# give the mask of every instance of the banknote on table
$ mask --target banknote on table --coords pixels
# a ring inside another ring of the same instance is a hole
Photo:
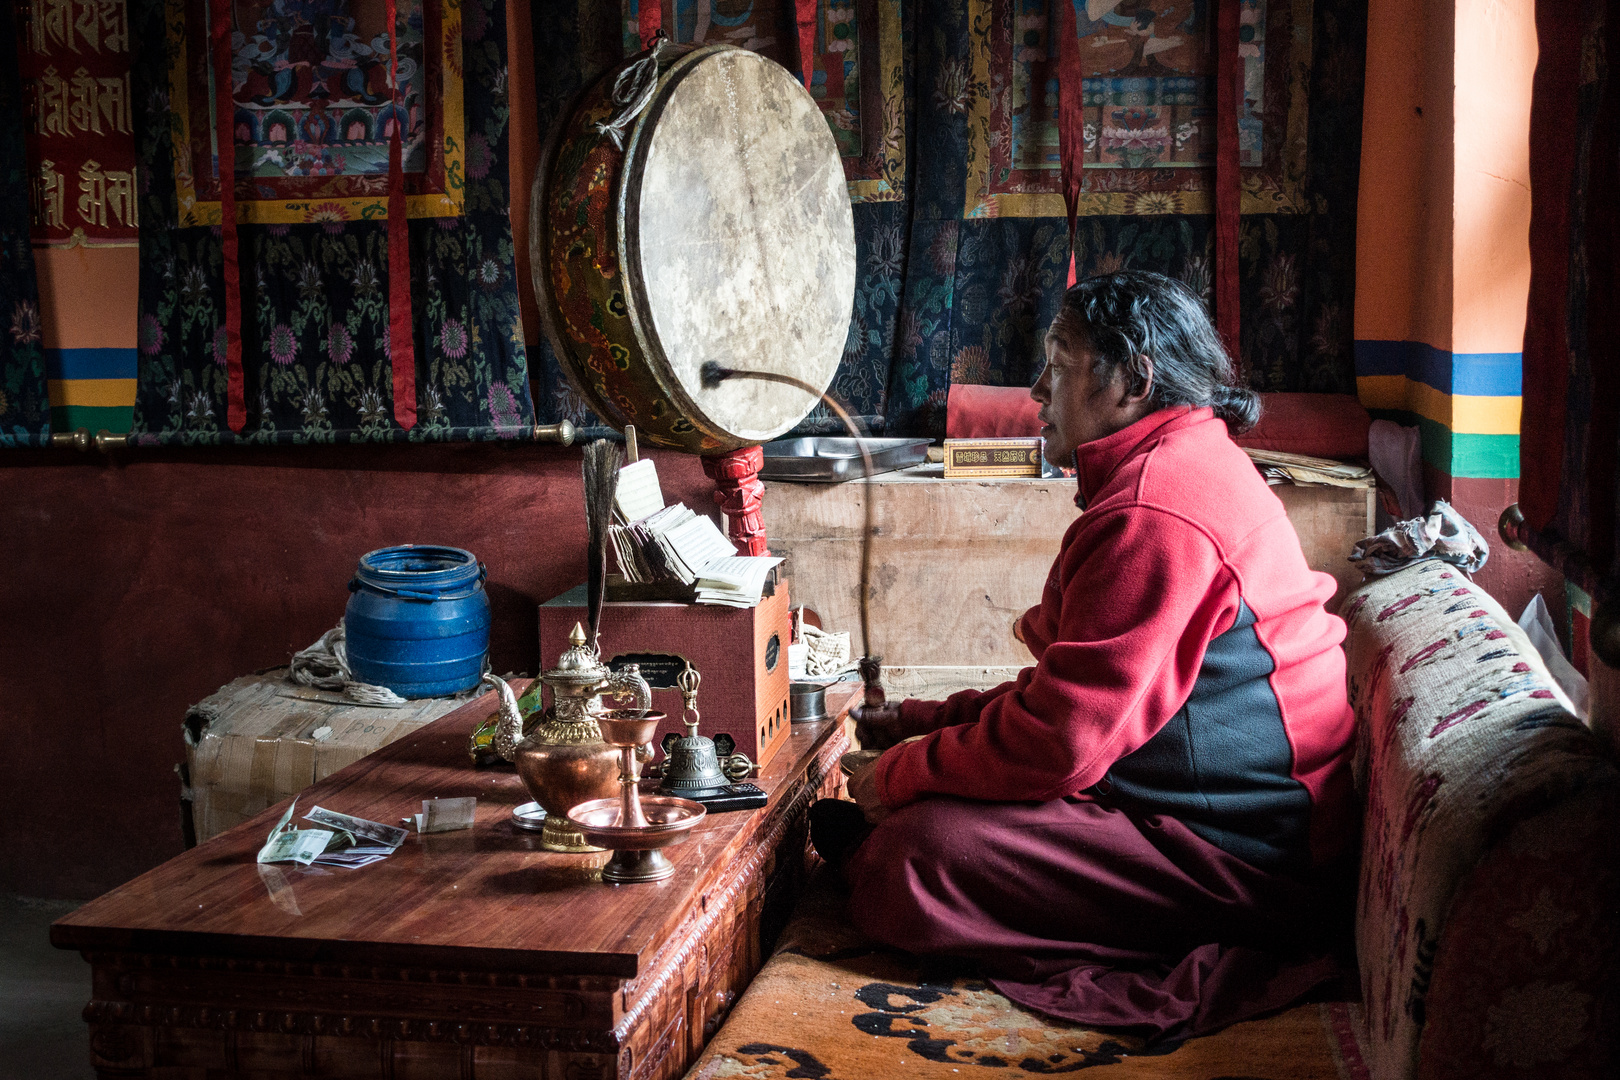
[[[382,845],[368,844],[354,846],[335,851],[329,850],[317,857],[314,864],[322,866],[332,866],[347,869],[355,869],[375,863],[385,858],[396,849]]]
[[[257,863],[295,862],[306,867],[323,853],[335,834],[331,831],[322,829],[300,830],[291,826],[291,821],[296,805],[294,800],[268,836],[266,842],[257,855]]]
[[[423,799],[423,813],[418,816],[418,831],[422,833],[435,833],[473,829],[476,810],[476,797],[458,797]]]
[[[319,825],[344,832],[387,847],[391,850],[402,844],[408,834],[406,830],[393,826],[332,811],[316,806],[303,817]]]

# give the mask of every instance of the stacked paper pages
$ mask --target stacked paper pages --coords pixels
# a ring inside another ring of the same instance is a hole
[[[1273,485],[1290,483],[1303,486],[1323,485],[1356,488],[1371,488],[1375,483],[1371,470],[1367,467],[1333,460],[1277,451],[1245,448],[1245,451],[1268,482]]]
[[[674,582],[696,587],[696,602],[749,608],[759,603],[769,572],[783,560],[779,558],[741,556],[712,520],[679,503],[665,505],[652,459],[642,459],[622,469],[615,498],[615,522],[610,528],[610,540],[622,575],[632,583]]]

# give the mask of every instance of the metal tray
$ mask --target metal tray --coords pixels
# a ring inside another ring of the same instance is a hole
[[[863,477],[864,467],[857,440],[846,437],[805,437],[771,442],[763,445],[764,462],[759,474],[762,478],[834,483]],[[930,440],[923,438],[869,438],[861,440],[872,458],[874,474],[906,468],[924,462]]]

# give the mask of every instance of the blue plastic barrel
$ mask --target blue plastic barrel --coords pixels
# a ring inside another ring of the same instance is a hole
[[[454,547],[403,545],[375,550],[362,557],[353,580],[345,617],[345,635],[348,664],[355,680],[387,687],[407,699],[452,695],[475,687],[481,679],[489,644],[490,608],[484,588],[485,569],[470,552]]]

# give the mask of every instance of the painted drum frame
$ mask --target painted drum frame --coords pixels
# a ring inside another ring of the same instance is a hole
[[[571,387],[603,421],[619,429],[634,423],[640,438],[654,445],[711,455],[759,444],[760,439],[739,436],[710,421],[677,376],[656,334],[638,264],[639,198],[650,136],[679,82],[711,55],[740,50],[730,45],[683,46],[664,43],[658,54],[659,79],[651,100],[632,122],[623,150],[594,127],[619,111],[612,98],[618,75],[650,55],[645,51],[620,63],[577,94],[544,146],[531,192],[530,239],[533,284],[547,338]],[[802,416],[817,403],[807,398]]]

